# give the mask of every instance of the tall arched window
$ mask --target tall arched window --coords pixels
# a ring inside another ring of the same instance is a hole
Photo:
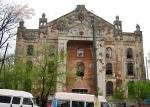
[[[106,95],[112,95],[113,93],[113,83],[110,81],[109,80],[106,84]]]
[[[84,75],[84,71],[85,67],[83,62],[77,62],[77,66],[76,64],[77,68],[77,69],[76,73],[78,77],[79,76],[83,77]]]
[[[109,47],[107,47],[105,51],[106,53],[106,58],[112,58],[112,49]]]
[[[112,73],[112,64],[111,63],[107,63],[106,66],[106,75],[111,75]]]
[[[127,51],[127,59],[133,58],[133,53],[131,48],[128,48]]]
[[[127,75],[133,75],[134,74],[133,71],[133,63],[128,63],[127,66]]]
[[[33,55],[34,48],[33,45],[28,45],[27,48],[27,55]]]

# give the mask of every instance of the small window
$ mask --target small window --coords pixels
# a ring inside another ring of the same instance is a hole
[[[128,63],[127,68],[127,74],[129,75],[133,75],[133,63]]]
[[[72,89],[73,94],[74,93],[87,94],[88,90],[86,89]]]
[[[32,105],[33,104],[30,98],[24,98],[23,100],[23,104],[26,105]]]
[[[127,51],[127,59],[129,59],[133,58],[133,53],[131,48],[128,48]]]
[[[112,75],[112,64],[111,63],[107,63],[106,66],[106,75]]]
[[[106,95],[112,95],[113,93],[113,83],[110,81],[109,80],[106,84]]]
[[[84,49],[82,48],[78,48],[77,51],[77,57],[84,57]]]
[[[33,45],[28,45],[27,50],[27,55],[33,55],[34,48]]]
[[[20,104],[20,99],[22,98],[18,97],[13,97],[12,104]]]
[[[83,62],[77,62],[76,68],[77,67],[76,75],[79,76],[83,77],[84,75],[84,73],[85,67]]]
[[[10,103],[11,99],[11,97],[7,96],[0,96],[0,103]]]

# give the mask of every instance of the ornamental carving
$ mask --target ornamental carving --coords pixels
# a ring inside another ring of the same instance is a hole
[[[81,11],[78,15],[78,19],[82,22],[84,19],[84,15]]]
[[[68,28],[69,25],[73,23],[71,19],[68,17],[64,17],[60,19],[61,20],[55,21],[53,22],[52,25],[51,29],[52,31],[55,30],[63,31]]]

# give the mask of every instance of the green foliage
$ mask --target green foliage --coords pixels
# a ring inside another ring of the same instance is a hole
[[[29,92],[31,92],[32,87],[30,86],[32,86],[32,82],[31,79],[25,79],[23,85],[24,89],[22,90]]]
[[[11,56],[13,60],[11,60],[7,61],[12,63],[5,63],[5,69],[3,69],[3,71],[0,76],[0,88],[6,88],[11,89],[22,90],[30,92],[32,91],[32,93],[36,96],[40,97],[41,101],[42,101],[42,105],[46,104],[47,99],[49,94],[53,94],[55,92],[56,88],[56,83],[58,82],[57,78],[61,77],[62,78],[64,73],[60,72],[57,72],[58,65],[59,66],[61,66],[63,59],[64,55],[58,53],[56,49],[57,48],[47,46],[47,45],[42,46],[38,48],[38,56],[31,59],[29,58],[31,57],[26,58],[20,57],[22,58],[17,58],[13,56]],[[33,61],[35,62],[30,62]]]
[[[80,70],[77,70],[76,73],[77,76],[83,77],[84,76],[84,72]]]
[[[144,99],[147,99],[150,95],[150,82],[148,81],[138,81],[136,82],[129,82],[128,85],[128,94],[129,98],[133,99],[139,102],[144,101]]]
[[[63,55],[62,54],[58,54],[58,53],[55,47],[54,46],[42,45],[44,46],[40,45],[42,46],[38,48],[38,53],[40,56],[41,57],[37,57],[36,62],[34,65],[33,70],[32,70],[34,73],[35,74],[33,78],[32,79],[35,87],[36,88],[32,90],[40,93],[36,96],[39,96],[42,102],[42,106],[44,107],[46,105],[44,105],[47,100],[47,98],[49,94],[53,94],[55,92],[56,88],[56,83],[58,82],[57,78],[62,77],[63,73],[57,72],[58,65],[59,67],[60,65],[61,64],[63,59]]]
[[[113,96],[113,100],[114,99],[118,101],[120,100],[120,101],[125,99],[124,95],[125,91],[121,88],[114,90]]]
[[[10,56],[8,56],[6,61],[5,59],[5,67],[6,68],[2,69],[2,72],[0,76],[0,88],[5,88],[9,89],[22,90],[26,91],[31,92],[32,83],[31,79],[33,78],[31,76],[32,72],[29,73],[27,70],[28,70],[26,65],[27,64],[23,63],[23,61],[18,58],[14,58],[16,57],[13,55]]]

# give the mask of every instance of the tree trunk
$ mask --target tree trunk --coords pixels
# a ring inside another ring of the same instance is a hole
[[[40,107],[47,107],[47,98],[43,98],[41,99],[41,103]]]

